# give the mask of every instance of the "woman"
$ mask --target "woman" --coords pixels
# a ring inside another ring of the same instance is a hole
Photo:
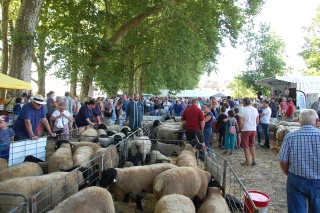
[[[75,122],[78,128],[83,127],[85,127],[89,125],[94,125],[94,116],[98,117],[97,118],[97,123],[100,124],[101,124],[100,118],[96,111],[94,109],[96,105],[96,103],[94,100],[90,100],[90,101],[85,103],[80,109],[79,112],[75,118]]]
[[[53,128],[53,132],[57,133],[58,134],[62,134],[60,139],[69,140],[70,136],[69,131],[69,127],[68,123],[71,122],[72,122],[73,119],[69,112],[66,109],[66,104],[65,102],[61,102],[58,106],[58,110],[55,110],[52,114],[50,118],[50,121],[54,122]]]
[[[239,131],[239,129],[237,121],[235,117],[235,114],[233,110],[229,110],[228,113],[228,117],[223,120],[226,124],[225,139],[224,148],[226,149],[224,153],[224,154],[229,155],[231,155],[233,150],[235,149],[236,136],[236,132]],[[230,126],[235,126],[236,131],[234,134],[231,134],[229,131]],[[231,151],[228,151],[229,150]]]
[[[292,98],[288,98],[287,107],[286,114],[286,118],[288,118],[292,120],[294,118],[293,114],[294,115],[295,106],[293,101]]]
[[[105,118],[109,120],[107,120],[107,125],[114,125],[114,124],[116,120],[115,107],[113,103],[113,99],[108,99],[107,105],[105,109],[104,114]]]
[[[57,96],[59,97],[56,97],[56,101],[55,99],[53,106],[55,110],[58,110],[59,108],[59,104],[61,100],[61,97]]]
[[[120,127],[122,127],[124,119],[125,119],[125,112],[123,112],[122,108],[123,104],[121,100],[118,100],[115,108],[115,112],[114,112],[116,117],[117,123],[118,123]]]
[[[207,148],[210,148],[209,139],[210,141],[210,136],[212,133],[212,121],[214,117],[211,111],[210,112],[211,108],[208,104],[203,104],[202,109],[203,107],[204,113],[205,124],[203,132],[204,134],[204,141]]]

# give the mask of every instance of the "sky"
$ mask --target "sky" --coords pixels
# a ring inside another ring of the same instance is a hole
[[[288,57],[286,61],[288,65],[294,68],[293,75],[300,75],[296,72],[304,67],[305,67],[303,59],[297,55],[302,50],[301,46],[305,43],[303,38],[305,34],[301,27],[303,26],[310,25],[311,21],[316,15],[316,7],[320,2],[320,0],[267,0],[260,14],[255,18],[255,22],[258,23],[263,22],[270,23],[271,31],[275,31],[277,35],[281,36],[286,45],[286,50]],[[238,46],[236,49],[231,47],[230,43],[226,38],[226,46],[220,50],[222,54],[219,58],[218,63],[218,75],[212,73],[209,79],[216,81],[232,80],[234,76],[242,70],[245,70],[245,60],[244,49]],[[69,87],[64,81],[56,79],[52,77],[47,77],[46,91],[54,90],[57,95],[63,95],[65,91],[69,91]],[[200,81],[208,81],[208,75],[203,75]],[[32,83],[34,90],[37,90],[36,84]]]
[[[302,49],[301,47],[304,43],[305,32],[301,29],[304,26],[310,25],[312,20],[316,15],[316,7],[320,2],[320,0],[307,0],[303,1],[297,0],[267,0],[261,12],[254,20],[257,26],[261,22],[270,23],[270,30],[281,36],[286,45],[286,50],[288,57],[286,61],[288,65],[294,67],[293,75],[300,75],[297,71],[305,67],[302,57],[297,55]],[[212,73],[209,80],[232,80],[234,76],[241,72],[239,70],[245,70],[245,61],[244,48],[238,46],[236,49],[230,46],[230,42],[226,41],[226,47],[221,49],[222,54],[219,58],[218,63],[218,75]],[[208,79],[208,75],[203,75],[201,79],[204,80]]]

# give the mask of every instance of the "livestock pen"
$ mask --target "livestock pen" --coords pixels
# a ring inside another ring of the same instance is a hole
[[[33,213],[40,212],[46,212],[51,210],[62,201],[82,188],[94,185],[99,185],[99,180],[102,174],[102,170],[111,167],[122,167],[130,157],[132,151],[130,145],[137,135],[139,130],[133,132],[113,147],[101,155],[94,158],[85,164],[69,173],[64,177],[53,182],[41,190],[30,198],[26,198],[26,202],[22,202],[21,206],[26,206],[25,209]],[[247,196],[251,204],[255,210],[254,212],[259,212],[250,198],[247,191],[228,162],[220,155],[213,150],[209,149],[209,156],[197,151],[196,156],[198,167],[211,173],[222,186],[222,194],[229,205],[230,210],[233,212],[247,212],[254,213],[247,209],[244,201],[244,197]],[[147,120],[142,129],[145,136],[149,136],[151,142],[153,146],[159,144],[165,148],[161,149],[166,153],[174,164],[177,156],[187,143],[183,140],[169,140],[157,139],[154,133],[155,131],[151,124],[152,124],[153,120]],[[152,200],[156,202],[153,198],[147,197],[143,202],[146,203]],[[140,152],[137,157],[140,162],[143,159]],[[150,161],[151,156],[148,152],[147,163],[151,162]]]

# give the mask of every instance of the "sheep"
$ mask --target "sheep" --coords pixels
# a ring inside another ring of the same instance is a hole
[[[22,177],[33,176],[38,176],[43,175],[43,172],[40,166],[36,163],[28,162],[23,162],[25,163],[18,164],[0,171],[0,181],[3,181],[9,179]]]
[[[63,213],[68,212],[77,213],[88,212],[103,213],[107,212],[108,213],[115,213],[115,210],[111,194],[105,189],[104,189],[100,187],[89,187],[71,196],[62,202],[51,211],[47,212],[50,213]]]
[[[180,154],[177,159],[176,164],[176,165],[180,167],[184,166],[189,167],[197,167],[197,161],[195,155],[195,151],[193,147],[189,144],[188,143],[185,147],[185,148]]]
[[[93,149],[89,146],[84,146],[80,147],[77,147],[74,153],[72,158],[73,162],[73,167],[81,166],[82,165],[90,161],[94,153]],[[85,165],[85,167],[90,168],[91,166],[91,161],[89,164]]]
[[[141,164],[144,165],[146,157],[146,155],[150,152],[152,144],[150,138],[146,136],[143,136],[135,138],[134,139],[131,146],[131,155],[134,156],[138,153],[133,153],[132,147],[135,146],[139,154],[140,153],[142,156],[142,160]]]
[[[163,140],[183,140],[184,138],[184,130],[179,129],[171,127],[166,126],[162,128],[159,128],[157,131],[157,138]]]
[[[172,195],[167,195],[162,197],[156,204],[154,213],[175,213],[179,212],[188,213],[195,213],[195,207],[192,201],[188,197],[178,194],[170,194]]]
[[[110,145],[106,148],[101,148],[96,150],[94,156],[94,164],[96,165],[98,164],[97,159],[98,156],[101,157],[103,156],[103,169],[112,168],[118,166],[119,162],[119,158],[116,147],[114,145]]]
[[[90,146],[93,150],[94,151],[95,151],[100,148],[102,147],[99,145],[99,144],[91,142],[72,142],[71,144],[75,146],[72,148],[72,151],[75,152],[75,150],[79,147],[86,146]]]
[[[99,129],[97,130],[98,134],[99,138],[101,135],[106,135],[106,131],[103,129]]]
[[[170,156],[175,153],[179,155],[184,148],[174,144],[167,144],[159,142],[157,142],[152,144],[151,151],[154,150],[160,151],[163,154],[167,156]],[[184,147],[184,144],[183,145]]]
[[[119,132],[121,131],[121,127],[118,125],[110,125],[112,126],[107,126],[107,130],[109,130]]]
[[[197,212],[198,213],[230,213],[230,211],[226,201],[223,196],[222,196],[219,188],[215,187],[208,187],[207,195],[205,199],[202,203],[200,207]]]
[[[83,184],[83,177],[80,172],[76,172],[69,174],[65,172],[56,172],[46,175],[29,177],[15,178],[0,182],[0,188],[2,193],[10,193],[23,194],[26,198],[29,203],[32,196],[43,190],[37,197],[37,209],[34,211],[40,212],[44,212],[50,210],[46,208],[55,206],[68,197],[78,192],[78,184]],[[20,197],[7,196],[3,195],[1,198],[0,212],[10,212],[13,205],[18,206],[24,200]],[[56,181],[56,183],[46,190],[43,188]],[[28,204],[30,213],[31,211],[31,203]],[[21,210],[16,212],[22,212]]]
[[[114,136],[117,132],[115,131],[107,130],[106,134],[102,135],[99,135],[99,144],[106,147],[114,142],[114,138],[113,134]]]
[[[51,156],[48,161],[48,173],[56,172],[62,170],[67,170],[73,167],[73,163],[71,146],[74,146],[67,141],[62,141],[65,143],[62,143],[60,147],[57,140],[58,147],[55,148],[58,148]]]
[[[156,198],[159,199],[166,195],[173,194],[180,194],[188,197],[194,201],[202,201],[206,197],[207,187],[208,189],[208,184],[211,180],[211,174],[196,167],[177,167],[163,172],[156,177],[154,181],[154,193]]]
[[[6,159],[2,158],[0,158],[0,171],[6,168],[8,168],[8,163]]]
[[[206,155],[204,155],[204,170],[205,170],[212,174],[211,175],[215,177],[215,178],[220,184],[221,178],[221,166],[214,156],[212,159],[210,156]]]
[[[38,158],[31,155],[27,155],[26,157],[25,155],[25,158],[23,162],[30,162],[37,163],[41,168],[43,172],[43,174],[48,174],[48,162],[44,162],[44,161]]]
[[[86,141],[94,142],[93,141],[94,139],[98,137],[98,133],[95,129],[91,128],[87,129],[83,132],[80,134],[79,138],[79,142]]]
[[[172,159],[168,157],[167,157],[160,152],[156,150],[154,150],[149,153],[149,160],[151,164],[158,163],[165,163],[165,162],[169,163],[173,163]]]
[[[130,193],[138,194],[143,190],[147,193],[153,193],[153,184],[156,177],[161,173],[169,169],[175,168],[176,166],[172,164],[168,163],[161,164],[156,164],[152,165],[140,166],[122,168],[112,168],[102,171],[102,175],[100,183],[100,186],[105,187],[110,186],[108,185],[113,184],[112,190],[113,190],[117,199],[127,202],[129,197]],[[138,201],[137,206],[139,208],[141,208],[141,203],[142,202]]]

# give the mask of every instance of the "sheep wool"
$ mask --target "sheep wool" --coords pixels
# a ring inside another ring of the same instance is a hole
[[[197,161],[195,155],[195,151],[193,147],[189,144],[186,144],[185,148],[184,149],[180,154],[177,159],[176,164],[177,166],[182,167],[182,166],[189,167],[197,167]]]
[[[226,201],[221,194],[220,189],[216,187],[209,187],[208,189],[207,196],[201,205],[197,213],[230,213],[230,211]]]
[[[98,133],[95,129],[91,128],[87,129],[83,132],[80,134],[79,141],[80,142],[84,141],[88,141],[92,142],[94,139],[98,137]]]
[[[91,142],[86,141],[84,142],[72,142],[71,145],[72,143],[75,147],[74,146],[72,150],[74,153],[78,146],[79,147],[85,146],[89,146],[93,149],[94,153],[97,149],[101,148],[101,146],[99,144]]]
[[[91,162],[87,164],[86,163],[89,162],[94,154],[94,153],[93,149],[89,146],[84,146],[80,147],[77,147],[74,153],[72,158],[73,162],[73,167],[80,166],[84,164],[86,164],[84,167],[90,168],[91,166]]]
[[[33,176],[38,176],[43,175],[43,171],[41,167],[36,163],[28,162],[23,162],[25,163],[18,164],[0,171],[0,181],[8,180],[9,179],[22,177]]]
[[[139,154],[140,153],[142,156],[142,164],[144,164],[145,163],[146,155],[149,154],[149,153],[151,149],[152,143],[149,137],[145,136],[141,136],[141,137],[134,138],[134,140],[131,146],[131,154],[134,156],[137,153],[133,153],[134,149],[135,148],[132,148],[134,145],[137,149]]]
[[[167,144],[159,142],[155,143],[153,143],[151,149],[151,150],[155,150],[159,151],[165,155],[167,156],[171,156],[173,153],[180,154],[181,152],[184,148],[174,144]]]
[[[195,207],[193,203],[189,198],[179,194],[170,194],[172,195],[167,195],[161,198],[157,203],[155,207],[155,213],[195,213]]]
[[[112,126],[107,126],[107,130],[116,131],[116,132],[120,132],[121,128],[119,125],[110,125]]]
[[[112,168],[118,166],[119,162],[119,156],[117,152],[117,149],[115,145],[110,145],[106,148],[101,148],[96,150],[94,155],[95,161],[94,159],[94,164],[97,165],[98,163],[97,156],[102,157],[103,155],[103,169]]]
[[[213,176],[217,182],[221,183],[222,172],[221,171],[221,166],[215,157],[211,158],[210,156],[204,155],[204,170],[208,171],[209,173],[213,175]]]
[[[172,159],[171,158],[164,155],[160,152],[156,150],[154,150],[149,153],[149,159],[151,164],[158,163],[173,163]]]
[[[73,163],[72,154],[71,148],[69,143],[63,143],[60,147],[60,148],[55,151],[51,156],[48,161],[48,173],[56,172],[62,170],[67,170],[72,168],[73,167]]]
[[[155,196],[159,199],[166,195],[173,194],[180,194],[188,197],[193,200],[195,196],[201,201],[206,197],[207,190],[209,181],[211,180],[211,174],[196,167],[178,167],[163,172],[156,177],[154,181],[154,192]]]
[[[93,186],[85,189],[71,196],[62,202],[51,211],[48,212],[51,213],[63,213],[67,212],[78,213],[88,212],[103,213],[115,213],[115,210],[111,194],[105,189],[98,187]]]
[[[0,171],[6,168],[8,168],[8,163],[6,159],[2,158],[0,158]]]
[[[68,197],[78,192],[78,183],[83,184],[83,177],[81,172],[68,173],[66,172],[56,172],[50,174],[39,176],[27,177],[19,178],[15,178],[0,182],[0,186],[1,192],[22,194],[26,197],[28,202],[30,202],[30,198],[36,194],[50,184],[55,181],[57,182],[48,189],[43,191],[38,195],[37,200],[37,212],[45,212],[46,208],[51,206],[55,206]],[[8,196],[1,196],[0,212],[10,212],[13,206],[18,206],[24,200],[20,197]],[[29,203],[29,210],[31,213],[31,203]],[[17,212],[26,212],[21,210],[22,211],[14,211]],[[60,181],[56,180],[62,179]]]

